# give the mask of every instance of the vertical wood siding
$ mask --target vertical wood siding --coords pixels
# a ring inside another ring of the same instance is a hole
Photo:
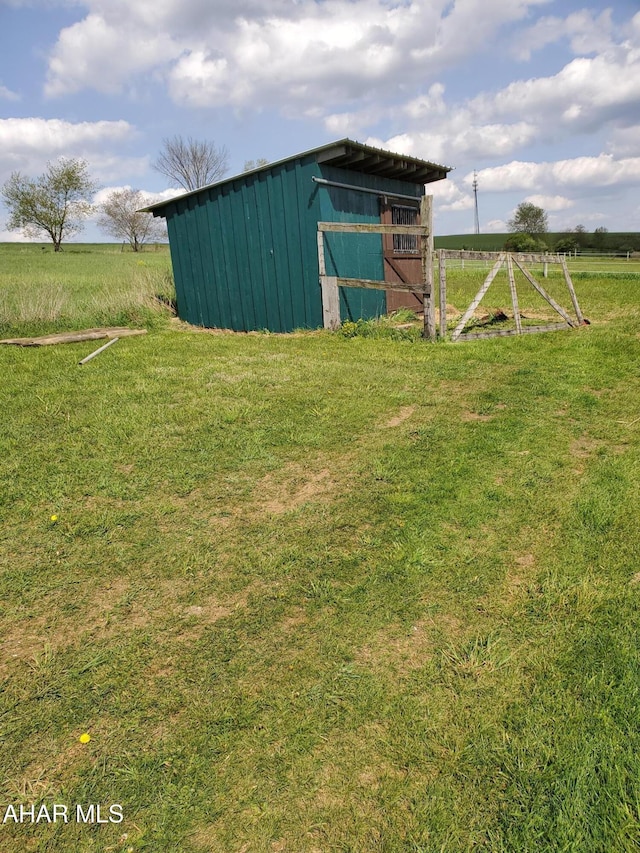
[[[379,222],[380,212],[378,196],[318,185],[311,180],[313,176],[377,189],[421,195],[421,187],[319,165],[313,156],[290,160],[270,169],[244,176],[170,204],[166,211],[179,314],[185,321],[198,325],[244,331],[266,329],[276,332],[287,332],[299,328],[317,328],[323,325],[318,270],[316,234],[318,220],[369,222]],[[384,278],[381,240],[378,235],[332,235],[327,254],[328,263],[343,276],[376,279]],[[386,310],[385,292],[341,288],[341,319],[378,316]]]

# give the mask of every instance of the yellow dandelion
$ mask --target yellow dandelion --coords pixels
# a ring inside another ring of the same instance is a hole
[[[83,744],[87,744],[91,739],[91,737],[89,733],[82,733],[79,738],[79,742]]]
[[[59,517],[55,514],[54,514],[50,516],[50,521],[54,523],[57,522],[58,518]]]

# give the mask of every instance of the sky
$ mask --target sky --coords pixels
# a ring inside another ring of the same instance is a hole
[[[242,172],[246,160],[278,160],[344,137],[452,167],[448,179],[427,187],[434,196],[434,231],[438,235],[474,232],[473,176],[477,173],[480,231],[503,232],[517,205],[526,200],[546,209],[550,231],[604,227],[611,231],[640,231],[640,0],[618,0],[607,5],[569,0],[135,0],[0,0],[0,186],[15,170],[34,178],[59,157],[84,157],[100,189],[94,200],[99,203],[112,190],[128,186],[145,191],[153,201],[171,197],[167,180],[152,167],[165,139],[178,135],[211,141],[229,151],[229,176]],[[93,219],[75,240],[110,241]],[[25,239],[21,233],[6,231],[7,211],[0,204],[0,241]]]

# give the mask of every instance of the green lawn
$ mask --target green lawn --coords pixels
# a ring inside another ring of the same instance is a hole
[[[288,335],[208,333],[181,327],[154,308],[129,320],[148,324],[148,335],[122,340],[82,368],[77,363],[96,343],[27,349],[0,346],[2,429],[0,433],[1,819],[8,807],[67,805],[69,822],[0,823],[0,850],[8,852],[293,853],[630,852],[640,845],[640,478],[640,316],[637,277],[576,279],[581,306],[593,324],[579,330],[451,345],[317,332]],[[77,805],[122,806],[123,822],[88,825],[74,821]],[[451,279],[448,299],[461,310],[483,276],[469,271]],[[38,254],[33,280],[57,276],[68,304],[91,287],[70,284]],[[118,277],[136,293],[137,261],[156,257],[152,254],[112,256]],[[90,282],[90,266],[112,281],[108,256],[95,250],[77,265],[77,281]],[[11,332],[60,328],[61,318],[36,322],[5,314]],[[5,300],[16,300],[15,287],[0,274]]]

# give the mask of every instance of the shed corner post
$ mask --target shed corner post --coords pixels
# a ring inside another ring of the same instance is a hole
[[[324,329],[337,330],[340,326],[340,311],[339,294],[336,276],[327,276],[326,269],[324,251],[324,231],[319,227],[317,233],[318,262],[322,304],[323,322]]]
[[[424,324],[423,337],[431,341],[436,341],[435,310],[433,288],[433,196],[424,195],[421,199],[420,206],[420,225],[424,229],[421,239],[422,273],[424,288]]]

